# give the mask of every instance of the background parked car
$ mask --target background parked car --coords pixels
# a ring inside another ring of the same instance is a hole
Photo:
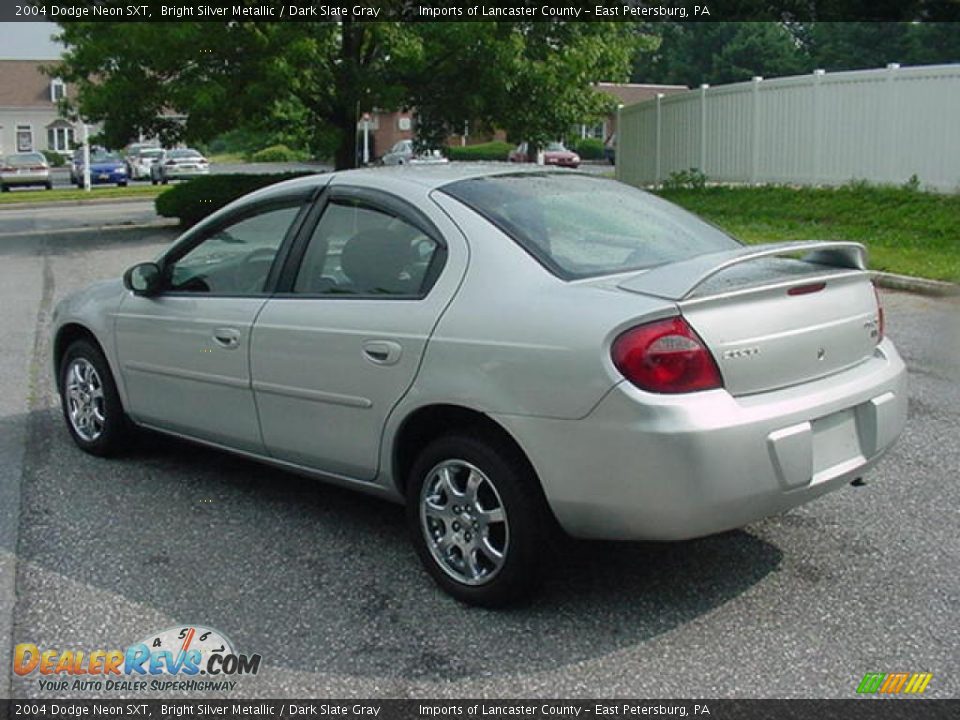
[[[581,160],[578,154],[568,149],[561,142],[551,142],[543,149],[544,164],[553,166],[575,168],[579,167]],[[528,155],[528,143],[524,142],[518,145],[508,156],[508,161],[521,163],[530,162]]]
[[[165,150],[163,155],[152,164],[150,170],[150,181],[155,185],[159,183],[166,184],[172,179],[183,179],[199,175],[209,174],[209,161],[198,151],[191,148]]]
[[[9,191],[10,187],[43,186],[48,190],[52,189],[49,166],[44,156],[39,152],[11,154],[0,159],[0,191]]]
[[[125,187],[129,181],[124,160],[116,153],[99,148],[95,148],[90,150],[90,181],[92,185],[101,184],[115,184],[121,187]],[[74,165],[71,175],[74,182],[78,187],[83,187],[84,181],[83,153],[82,148],[77,150],[74,157]]]
[[[164,149],[157,147],[143,147],[138,149],[135,153],[128,155],[126,160],[128,176],[133,180],[142,180],[151,179],[151,168],[156,162],[160,161],[164,154]]]
[[[383,165],[395,165],[429,163],[445,163],[449,160],[443,155],[439,149],[425,150],[419,153],[415,152],[414,141],[409,139],[397,142],[381,159]]]

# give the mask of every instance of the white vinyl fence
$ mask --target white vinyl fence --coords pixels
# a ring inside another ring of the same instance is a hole
[[[674,172],[696,168],[706,174],[708,181],[739,183],[842,184],[854,180],[900,185],[916,174],[922,187],[950,192],[960,190],[960,64],[904,68],[892,65],[885,69],[808,75],[709,87],[673,94],[620,109],[616,157],[618,179],[637,185],[659,184]]]

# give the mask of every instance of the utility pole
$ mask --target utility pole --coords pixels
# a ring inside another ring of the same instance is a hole
[[[85,192],[91,192],[91,187],[90,157],[89,136],[89,127],[85,120],[82,120],[83,162],[83,184]]]

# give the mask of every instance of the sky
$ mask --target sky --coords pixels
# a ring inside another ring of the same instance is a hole
[[[42,22],[0,22],[0,59],[24,59],[45,60],[56,59],[60,57],[60,46],[50,40],[50,36],[60,30],[54,23]]]

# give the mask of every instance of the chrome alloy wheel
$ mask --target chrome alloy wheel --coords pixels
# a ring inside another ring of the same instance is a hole
[[[420,497],[420,521],[421,529],[432,557],[448,576],[463,584],[477,586],[490,582],[503,567],[509,545],[509,526],[502,500],[492,481],[477,467],[463,460],[450,459],[440,463],[431,470],[422,486]]]
[[[70,423],[76,434],[85,442],[94,442],[102,435],[106,422],[105,398],[102,381],[95,368],[86,358],[78,357],[71,362],[67,370],[65,389]]]

